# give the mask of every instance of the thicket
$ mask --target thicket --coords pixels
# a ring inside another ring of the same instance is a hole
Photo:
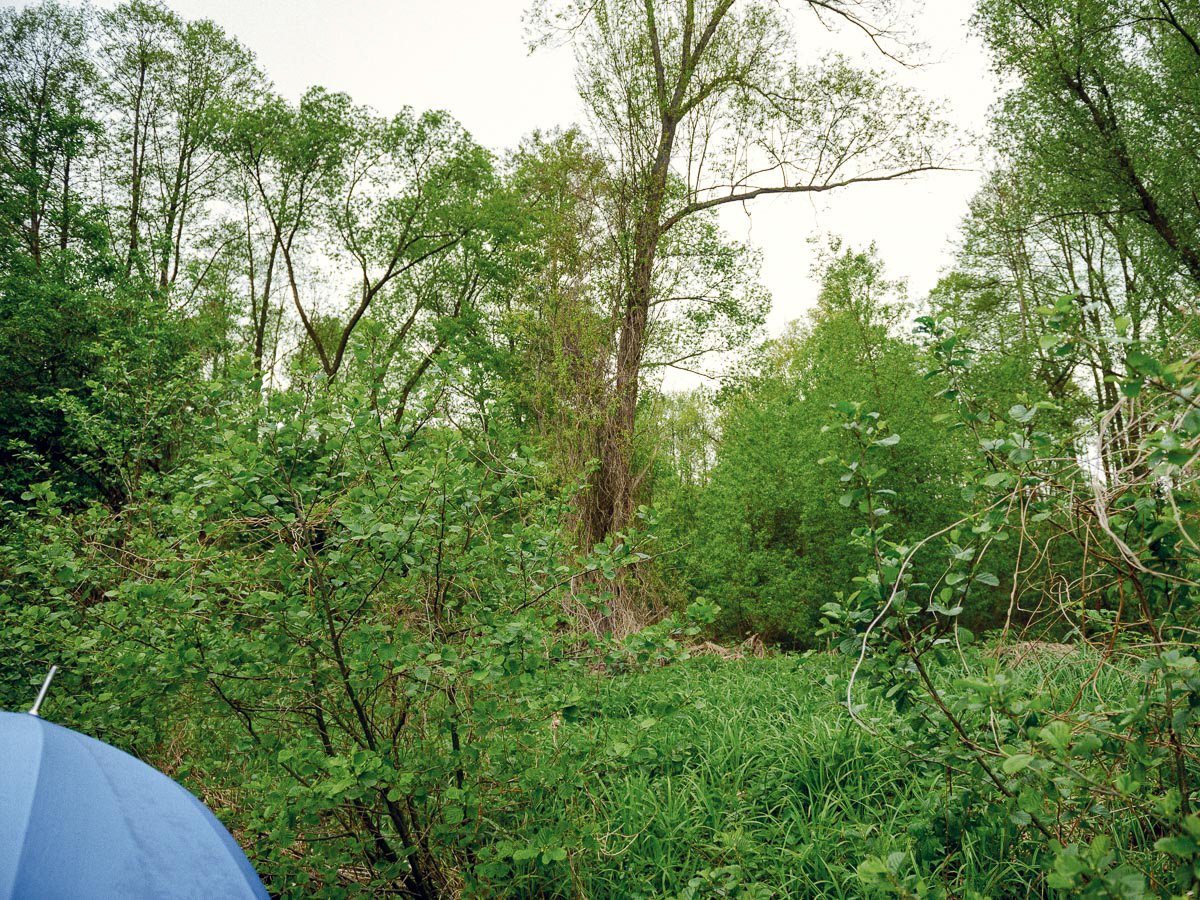
[[[875,253],[844,250],[834,245],[823,269],[822,288],[810,323],[763,347],[744,375],[727,385],[716,400],[719,413],[713,425],[722,434],[714,464],[687,517],[682,509],[673,521],[686,548],[680,566],[693,591],[718,603],[723,611],[716,625],[738,638],[757,633],[776,643],[805,649],[826,643],[820,632],[820,610],[834,595],[851,593],[853,579],[868,559],[862,547],[847,539],[860,520],[859,499],[848,482],[825,459],[852,451],[854,438],[840,426],[840,412],[860,403],[904,429],[869,473],[886,481],[898,528],[915,539],[956,519],[967,443],[960,435],[948,435],[931,418],[946,405],[927,378],[923,349],[906,334],[908,308],[897,296],[901,287],[887,280]]]
[[[989,173],[966,218],[952,267],[928,297],[911,303],[874,251],[828,242],[812,315],[769,342],[755,252],[720,231],[717,206],[939,169],[945,128],[925,101],[840,57],[803,65],[778,5],[764,2],[534,3],[534,36],[574,43],[592,128],[542,132],[505,155],[480,147],[447,112],[379,114],[317,87],[293,102],[274,94],[249,51],[215,25],[136,0],[102,12],[47,2],[0,15],[0,706],[22,709],[49,662],[64,667],[46,713],[135,752],[184,781],[229,823],[276,896],[858,896],[1188,895],[1200,874],[1195,593],[1200,580],[1198,338],[1200,208],[1193,197],[1200,15],[1170,0],[982,0],[974,21],[1009,89],[994,109]],[[903,52],[884,19],[889,3],[799,3],[891,55]],[[710,389],[671,393],[660,375],[740,352]],[[810,653],[738,662],[689,659],[697,650],[735,657],[765,645]]]

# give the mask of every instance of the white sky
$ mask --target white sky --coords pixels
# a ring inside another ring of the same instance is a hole
[[[284,96],[296,98],[312,83],[342,91],[386,114],[405,106],[447,109],[483,144],[497,150],[513,147],[531,130],[583,122],[583,109],[576,95],[570,49],[541,50],[530,57],[524,46],[522,15],[526,0],[168,0],[166,4],[188,18],[210,17],[250,47]],[[764,250],[763,278],[775,301],[768,327],[775,333],[811,306],[816,290],[809,273],[814,253],[808,239],[836,233],[857,248],[876,241],[891,276],[908,280],[912,300],[922,299],[949,260],[950,244],[980,177],[977,172],[933,174],[903,183],[860,186],[825,195],[769,197],[758,200],[745,212],[741,207],[725,209],[723,221],[733,235],[749,239]],[[983,48],[966,30],[972,0],[910,0],[914,11],[909,28],[928,48],[922,58],[930,61],[917,71],[897,71],[897,77],[948,103],[949,119],[966,132],[981,132],[996,88]],[[802,47],[826,40],[810,15],[798,16]],[[827,46],[865,51],[864,41],[848,32],[832,37]],[[868,58],[882,67],[887,62],[876,54]]]

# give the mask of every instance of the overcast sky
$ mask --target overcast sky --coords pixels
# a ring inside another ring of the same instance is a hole
[[[524,45],[522,16],[525,0],[168,0],[167,4],[187,18],[210,17],[249,46],[283,95],[296,99],[312,83],[342,91],[386,114],[406,106],[448,109],[482,143],[496,150],[513,147],[531,130],[583,122],[583,110],[576,95],[570,49],[540,50],[531,56]],[[813,253],[810,238],[836,233],[857,247],[876,241],[892,276],[908,280],[912,299],[921,299],[936,280],[968,201],[979,183],[978,172],[934,174],[901,183],[853,187],[834,194],[762,198],[751,209],[725,208],[722,220],[734,235],[749,239],[764,251],[764,280],[775,300],[769,328],[775,333],[810,306],[816,289],[809,275]],[[972,0],[923,0],[910,0],[914,13],[908,27],[929,47],[922,57],[930,62],[916,71],[898,71],[898,77],[947,102],[951,120],[965,132],[982,130],[995,87],[983,49],[966,29]],[[852,51],[868,49],[850,33],[826,37],[809,15],[797,18],[802,46],[826,45]]]

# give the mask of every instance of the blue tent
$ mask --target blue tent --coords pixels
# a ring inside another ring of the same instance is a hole
[[[152,898],[196,898],[230,900],[269,897],[253,868],[229,832],[201,802],[170,778],[114,747],[39,718],[36,714],[0,712],[0,900],[148,900]]]

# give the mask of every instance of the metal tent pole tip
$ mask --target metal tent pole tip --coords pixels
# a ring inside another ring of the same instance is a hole
[[[57,672],[59,667],[56,665],[51,665],[48,673],[39,691],[32,707],[28,712],[30,715],[39,716],[40,707],[49,689],[52,680]]]

